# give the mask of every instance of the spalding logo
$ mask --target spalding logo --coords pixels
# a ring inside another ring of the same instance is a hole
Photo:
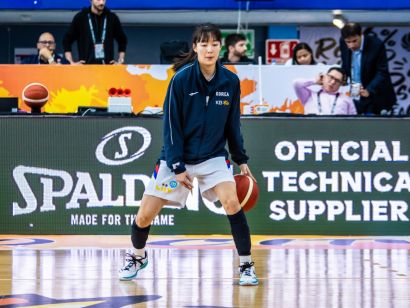
[[[117,166],[126,164],[131,162],[135,160],[144,155],[145,151],[149,146],[152,140],[150,132],[146,129],[142,127],[134,126],[129,126],[114,130],[103,137],[101,142],[98,145],[95,152],[96,158],[102,163],[106,165]],[[126,140],[131,140],[135,133],[140,134],[143,138],[143,143],[141,147],[134,153],[130,155]],[[115,142],[116,139],[121,150],[115,152],[112,158],[105,157],[104,150],[109,141]]]

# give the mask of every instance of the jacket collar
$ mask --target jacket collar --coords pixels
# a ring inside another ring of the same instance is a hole
[[[194,63],[195,74],[197,82],[197,84],[202,94],[207,94],[213,91],[215,88],[219,79],[220,72],[221,68],[221,65],[218,60],[216,63],[216,69],[214,77],[209,81],[206,80],[201,71],[200,68],[198,60],[196,59]]]

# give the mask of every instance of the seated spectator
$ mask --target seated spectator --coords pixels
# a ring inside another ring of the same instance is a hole
[[[220,61],[223,64],[252,64],[255,62],[246,56],[247,47],[246,46],[246,38],[243,34],[239,33],[233,33],[228,35],[225,39],[225,43],[226,51]]]
[[[315,65],[317,64],[314,58],[312,49],[311,48],[307,43],[300,42],[294,47],[293,52],[293,57],[286,62],[285,64],[286,66],[295,65]]]
[[[330,115],[356,115],[357,113],[354,103],[350,97],[340,92],[339,91],[340,86],[346,82],[346,73],[341,67],[331,67],[325,75],[321,74],[314,80],[296,79],[293,84],[296,94],[304,106],[305,114]],[[313,85],[320,85],[321,87],[319,91],[314,91],[309,87]]]
[[[49,32],[45,32],[40,35],[37,44],[38,54],[27,57],[23,59],[22,64],[68,64],[67,60],[55,53],[56,43],[53,35]]]

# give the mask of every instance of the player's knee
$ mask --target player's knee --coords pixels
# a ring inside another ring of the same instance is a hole
[[[136,223],[139,228],[143,228],[148,227],[151,223],[152,222],[152,218],[145,215],[142,215],[138,214],[136,218]]]
[[[227,214],[231,215],[237,213],[240,209],[240,205],[237,199],[238,198],[232,198],[230,197],[224,200],[221,200],[221,202]]]

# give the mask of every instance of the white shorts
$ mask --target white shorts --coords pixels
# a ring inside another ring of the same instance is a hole
[[[203,197],[212,202],[218,201],[218,199],[212,188],[218,184],[224,182],[235,182],[233,176],[229,161],[226,161],[224,157],[216,157],[195,165],[185,164],[187,172],[192,179],[196,177],[198,181],[199,188],[202,196]],[[169,205],[184,207],[190,191],[188,189],[177,182],[175,173],[170,170],[166,164],[166,162],[161,160],[159,167],[157,165],[145,191],[144,194],[158,197],[169,201]]]

